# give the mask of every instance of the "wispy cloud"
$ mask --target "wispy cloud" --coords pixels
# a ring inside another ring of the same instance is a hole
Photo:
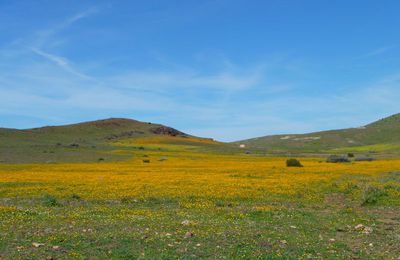
[[[229,91],[241,91],[256,86],[262,82],[264,76],[264,72],[256,67],[250,71],[246,70],[245,71],[233,72],[225,70],[211,74],[204,74],[193,69],[189,70],[159,71],[133,71],[112,77],[107,79],[109,83],[123,88],[144,89],[152,89],[152,88],[160,90],[171,89],[189,89],[193,88],[202,89],[211,89]]]
[[[90,8],[85,10],[81,12],[75,14],[67,18],[51,27],[39,30],[34,33],[34,37],[30,44],[33,48],[43,48],[48,42],[52,40],[52,37],[56,36],[59,33],[71,26],[75,23],[94,14],[98,12],[100,10],[96,7],[92,7]]]
[[[31,48],[32,51],[36,54],[52,62],[61,68],[68,72],[84,79],[90,80],[94,80],[95,79],[78,71],[70,65],[70,64],[66,58],[45,52],[36,48]]]
[[[395,47],[394,45],[389,45],[391,46],[384,46],[373,50],[358,57],[359,59],[372,57],[384,54],[385,53],[386,53]]]

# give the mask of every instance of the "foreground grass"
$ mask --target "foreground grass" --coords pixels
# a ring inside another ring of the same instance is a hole
[[[156,149],[152,143],[152,150],[134,151],[132,161],[116,163],[7,165],[0,166],[0,255],[5,259],[37,259],[50,258],[63,259],[178,258],[348,258],[379,258],[396,259],[400,254],[400,213],[400,175],[397,171],[400,166],[400,160],[385,160],[344,164],[326,164],[317,159],[302,159],[303,168],[286,168],[285,158],[270,158],[247,155],[234,155],[206,154],[185,149],[184,153],[171,148],[168,152]],[[151,163],[143,163],[144,158]]]

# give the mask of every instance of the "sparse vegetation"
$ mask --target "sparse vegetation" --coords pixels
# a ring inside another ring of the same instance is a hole
[[[42,200],[44,205],[47,206],[52,206],[52,207],[56,206],[60,206],[61,205],[56,198],[57,197],[52,196],[52,195],[47,194],[43,196]]]
[[[368,186],[364,189],[363,193],[362,204],[364,206],[369,205],[373,205],[377,203],[380,198],[387,195],[387,193],[381,188],[373,186]]]

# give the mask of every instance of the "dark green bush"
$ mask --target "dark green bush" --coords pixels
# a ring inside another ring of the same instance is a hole
[[[76,200],[80,200],[82,198],[80,196],[76,194],[72,194],[71,198]]]
[[[61,205],[54,196],[47,194],[45,195],[44,195],[42,200],[44,205],[47,206],[59,206]]]
[[[303,166],[299,160],[292,158],[290,160],[289,158],[286,162],[287,167],[303,167]]]

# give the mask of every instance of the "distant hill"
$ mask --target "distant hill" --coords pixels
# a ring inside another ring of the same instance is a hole
[[[247,149],[260,149],[273,151],[306,152],[373,152],[396,151],[400,151],[400,114],[396,114],[380,120],[362,127],[337,130],[325,131],[306,134],[299,134],[277,135],[261,137],[240,141],[233,143],[236,145],[244,144]]]
[[[378,153],[382,155],[400,154],[400,113],[367,125],[363,127],[318,132],[306,134],[294,134],[267,136],[230,143],[220,143],[209,139],[192,136],[170,127],[159,124],[138,121],[130,119],[114,118],[61,126],[49,126],[24,130],[0,128],[0,163],[33,163],[88,162],[125,160],[131,157],[135,150],[142,146],[154,143],[153,147],[160,147],[160,144],[167,145],[179,145],[200,148],[205,152],[281,154],[294,153],[322,154],[327,153]],[[130,150],[120,153],[115,151]]]
[[[111,144],[120,140],[159,136],[178,137],[165,139],[172,141],[176,139],[181,140],[185,137],[188,141],[197,139],[196,138],[170,127],[162,125],[121,118],[112,118],[101,120],[68,125],[60,126],[49,126],[24,130],[14,129],[0,128],[0,162],[7,163],[56,162],[88,162],[97,160],[105,154],[113,160],[118,159],[125,159],[120,156],[110,154],[109,151],[116,148]]]
[[[96,144],[113,140],[117,140],[123,138],[154,135],[187,136],[187,134],[166,126],[138,121],[130,119],[118,118],[107,119],[87,122],[75,124],[59,126],[49,126],[24,130],[0,128],[0,142],[4,145],[6,144],[13,145],[21,143],[42,145],[49,144],[61,144],[65,145],[78,142],[83,145],[86,144]]]

